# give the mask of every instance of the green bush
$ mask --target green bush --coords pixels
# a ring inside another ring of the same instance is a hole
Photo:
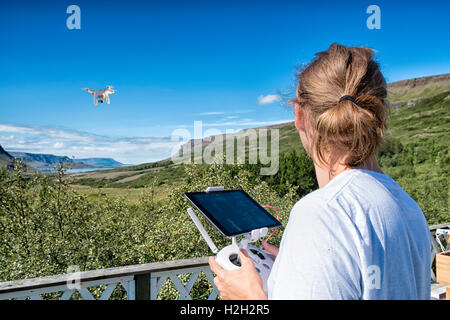
[[[200,234],[187,214],[188,203],[183,197],[184,192],[205,190],[208,186],[223,185],[227,189],[244,189],[260,203],[274,206],[278,209],[283,227],[287,223],[289,212],[297,198],[294,186],[288,188],[285,195],[281,197],[263,181],[259,181],[241,166],[236,167],[219,165],[201,166],[186,166],[186,182],[170,192],[168,201],[155,205],[151,199],[151,191],[142,194],[141,200],[135,205],[127,205],[123,198],[110,199],[106,198],[100,201],[91,202],[70,187],[70,181],[64,177],[64,168],[60,167],[55,175],[27,175],[25,167],[17,162],[15,171],[11,173],[4,169],[0,171],[0,224],[2,236],[0,247],[0,280],[5,281],[65,273],[70,265],[77,265],[81,271],[135,264],[206,256],[211,254]],[[196,284],[192,292],[194,297],[205,298],[212,288],[203,276]],[[229,242],[207,223],[203,222],[218,246],[224,246]],[[174,288],[167,284],[161,292],[160,298],[173,298],[175,293]],[[271,240],[275,245],[279,244],[283,228]],[[124,292],[117,289],[115,298],[123,298]],[[187,280],[187,276],[181,276],[182,281]]]

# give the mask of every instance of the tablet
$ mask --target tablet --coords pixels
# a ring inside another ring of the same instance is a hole
[[[265,227],[269,228],[281,226],[281,223],[276,219],[243,190],[224,190],[226,191],[208,192],[196,192],[184,193],[185,196],[192,204],[196,208],[226,237],[231,237],[243,234],[258,229]]]

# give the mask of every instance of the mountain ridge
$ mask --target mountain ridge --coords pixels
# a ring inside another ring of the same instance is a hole
[[[67,163],[71,162],[70,167],[73,168],[102,168],[106,167],[111,168],[115,168],[125,165],[117,161],[112,158],[95,158],[73,159],[67,156],[59,156],[51,154],[30,153],[24,152],[8,152],[4,151],[14,158],[16,158],[24,162],[28,165],[37,169],[42,168],[46,168],[50,167],[59,163]]]
[[[395,109],[398,108],[411,106],[416,104],[423,100],[423,99],[432,97],[446,91],[450,91],[450,73],[438,75],[414,78],[397,81],[387,84],[388,95],[387,99],[390,107]]]
[[[5,151],[1,145],[0,146],[0,166],[4,166],[9,167],[13,166],[14,158],[13,156],[9,154],[6,150]]]

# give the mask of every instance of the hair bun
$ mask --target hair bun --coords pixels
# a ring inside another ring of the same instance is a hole
[[[356,166],[362,163],[373,154],[383,138],[386,125],[387,110],[384,102],[387,94],[386,83],[377,63],[372,58],[373,50],[366,47],[347,47],[334,43],[326,51],[317,53],[315,59],[298,74],[297,99],[300,106],[308,112],[310,121],[313,128],[311,143],[311,148],[318,161],[324,163],[333,168],[335,163],[342,162],[349,166]],[[353,102],[352,105],[339,103],[346,100]]]

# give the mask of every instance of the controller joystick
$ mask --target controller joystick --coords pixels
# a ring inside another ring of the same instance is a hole
[[[263,281],[264,290],[267,294],[267,280],[274,262],[270,256],[266,252],[261,249],[249,244],[246,245],[246,250],[256,269]],[[238,253],[240,248],[237,244],[233,244],[224,248],[218,252],[216,256],[216,260],[220,266],[226,270],[238,270],[241,266],[241,262]]]
[[[229,257],[229,261],[230,259],[231,263],[239,267],[241,267],[241,262],[238,255],[233,253]]]

